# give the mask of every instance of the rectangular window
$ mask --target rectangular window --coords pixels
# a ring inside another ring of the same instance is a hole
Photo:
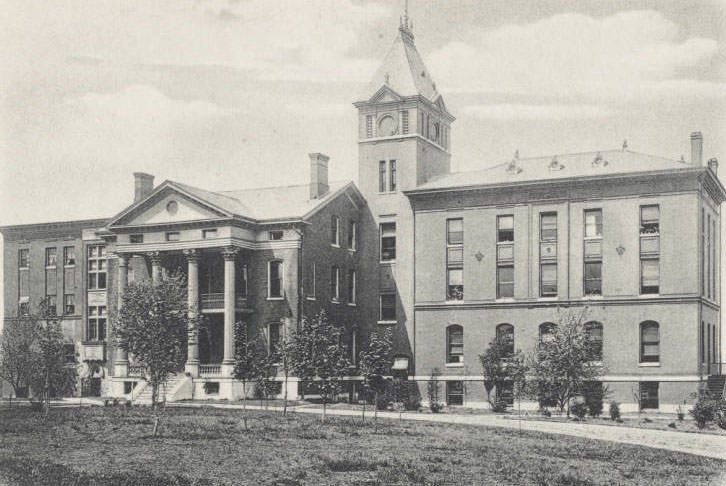
[[[132,244],[138,244],[143,243],[144,239],[144,235],[142,234],[131,234],[129,237],[129,242]]]
[[[367,115],[366,118],[366,138],[372,138],[373,136],[373,116],[371,115]]]
[[[72,343],[63,343],[64,364],[73,364],[76,362],[75,349],[75,345]]]
[[[106,289],[106,258],[105,247],[102,245],[90,245],[88,248],[88,290]]]
[[[56,295],[48,295],[46,296],[48,308],[47,310],[49,315],[53,316],[57,315],[57,302]]]
[[[707,292],[706,294],[708,298],[711,298],[712,281],[711,280],[711,267],[713,262],[711,260],[711,220],[710,213],[707,217],[706,227],[707,231],[706,242],[706,270]]]
[[[357,250],[358,230],[358,226],[356,221],[349,221],[348,242],[348,248],[352,250]]]
[[[216,239],[217,237],[217,229],[206,229],[202,230],[202,239]]]
[[[408,134],[409,132],[409,114],[408,110],[403,110],[402,112],[401,110],[402,131],[403,134]]]
[[[540,213],[540,297],[557,297],[557,213]]]
[[[310,271],[310,275],[309,279],[310,283],[310,286],[307,293],[307,298],[315,300],[316,296],[316,263],[312,262]]]
[[[75,298],[74,294],[65,294],[64,297],[64,313],[67,315],[71,315],[75,314]]]
[[[386,162],[384,161],[380,161],[379,164],[379,192],[381,193],[386,192]]]
[[[55,248],[46,248],[45,251],[45,263],[46,267],[55,267],[57,262],[57,249]]]
[[[24,269],[29,267],[29,250],[27,249],[20,249],[18,252],[18,268],[20,269]]]
[[[447,363],[463,363],[464,357],[463,328],[459,325],[452,325],[447,328]]]
[[[585,238],[594,237],[602,237],[602,209],[592,209],[590,210],[585,210],[584,214],[585,218]]]
[[[395,261],[396,257],[396,222],[390,223],[380,223],[380,262],[388,262]]]
[[[396,293],[386,293],[380,295],[380,301],[379,320],[382,321],[392,322],[397,320],[396,313]]]
[[[514,215],[503,215],[497,217],[497,298],[509,298],[514,296],[514,245]]]
[[[339,267],[335,266],[332,266],[331,269],[330,292],[332,302],[337,302],[340,300],[340,296],[339,275],[340,274]]]
[[[340,236],[339,231],[340,221],[337,216],[331,216],[331,244],[334,246],[339,246],[340,242]]]
[[[392,159],[389,164],[389,177],[390,181],[389,186],[389,191],[394,193],[397,189],[397,182],[396,161]]]
[[[275,230],[273,231],[269,231],[268,234],[268,239],[271,240],[282,240],[283,236],[283,231],[281,230]]]
[[[70,246],[72,247],[64,247],[63,252],[63,256],[64,266],[71,266],[75,265],[75,247]]]
[[[585,295],[602,295],[602,262],[585,262],[584,267],[584,291]]]
[[[106,338],[106,323],[107,317],[106,310],[106,306],[88,306],[88,320],[87,335],[86,337],[88,341],[104,341]]]
[[[655,205],[640,206],[640,294],[658,294],[660,277],[659,273],[659,250],[660,246],[659,237],[659,206]]]
[[[29,315],[30,311],[29,301],[22,301],[20,302],[19,303],[19,315],[21,316],[25,316]]]
[[[180,239],[180,233],[178,232],[167,232],[166,235],[166,241],[179,241]]]
[[[281,327],[279,323],[270,323],[268,327],[268,344],[269,346],[268,351],[269,355],[274,357],[277,353],[278,348],[280,343],[280,327]]]
[[[602,295],[602,209],[589,209],[584,211],[584,239],[583,243],[584,253],[583,284],[583,291],[585,296],[597,296]]]
[[[283,285],[282,262],[277,260],[268,262],[268,298],[279,298],[283,297]]]
[[[553,297],[557,296],[557,263],[542,263],[540,266],[540,295],[543,297]]]
[[[511,215],[507,215],[503,216],[497,216],[497,243],[509,243],[514,242],[514,217]]]
[[[357,291],[356,270],[350,270],[348,274],[348,304],[356,304],[357,300]]]
[[[248,294],[248,266],[246,264],[236,267],[235,278],[235,291],[238,296],[242,298],[247,298]]]
[[[497,267],[497,298],[510,298],[514,296],[514,269],[513,265],[501,265]]]
[[[639,390],[640,396],[640,409],[659,409],[659,398],[658,396],[659,382],[640,382]]]
[[[447,300],[462,300],[464,295],[463,276],[463,218],[447,219],[446,253],[447,251],[447,283],[446,292]]]
[[[464,391],[463,381],[446,381],[446,393],[447,405],[452,406],[459,406],[463,405]]]

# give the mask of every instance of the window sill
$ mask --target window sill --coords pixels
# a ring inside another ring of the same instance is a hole
[[[74,268],[75,266],[75,264],[66,264],[65,263],[64,268]]]
[[[585,295],[581,298],[586,299],[592,299],[594,300],[603,299],[603,295],[599,294],[594,294],[592,295]]]
[[[341,303],[340,300],[333,299],[332,298],[330,302],[334,304],[339,304]]]
[[[449,299],[445,300],[446,305],[447,304],[451,304],[455,305],[459,304],[463,304],[465,303],[464,299]]]
[[[384,260],[386,261],[381,260],[380,262],[379,260],[379,264],[384,265],[395,265],[396,261],[397,260]]]
[[[514,302],[516,301],[514,297],[499,297],[495,299],[495,302],[504,302],[502,303],[510,302]]]
[[[462,362],[457,362],[453,363],[445,363],[445,367],[448,368],[462,368],[464,367],[464,363]]]
[[[379,325],[395,325],[399,322],[396,320],[378,320],[377,323]]]
[[[637,365],[640,367],[659,367],[661,366],[660,362],[642,362]]]
[[[559,300],[559,297],[557,296],[540,296],[539,298],[538,296],[538,301],[555,301]]]
[[[353,302],[348,302],[346,305],[350,307],[357,307],[357,303]]]
[[[267,297],[266,300],[269,301],[280,301],[284,300],[284,297]]]
[[[340,248],[340,245],[338,244],[334,244],[332,242],[330,246],[334,248]]]
[[[647,298],[660,297],[660,294],[658,293],[650,293],[646,294],[639,294],[639,297],[642,298]]]
[[[352,253],[355,253],[357,250],[357,248],[348,248],[348,251]]]
[[[311,301],[315,301],[316,299],[316,297],[314,296],[306,296],[306,300]]]

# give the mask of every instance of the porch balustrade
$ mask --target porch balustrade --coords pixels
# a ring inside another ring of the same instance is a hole
[[[216,376],[221,374],[221,364],[199,364],[199,372],[200,376]]]
[[[201,293],[200,306],[202,311],[207,310],[219,310],[224,309],[224,293]],[[247,307],[247,301],[246,296],[238,294],[235,297],[235,304],[236,308],[243,308]]]

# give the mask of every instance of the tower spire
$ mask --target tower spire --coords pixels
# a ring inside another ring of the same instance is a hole
[[[400,30],[404,33],[408,35],[413,40],[413,35],[412,31],[413,27],[413,21],[409,18],[408,13],[408,0],[404,0],[404,9],[403,14],[400,19]]]

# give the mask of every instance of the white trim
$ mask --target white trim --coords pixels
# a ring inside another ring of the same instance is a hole
[[[658,362],[640,362],[639,364],[638,362],[638,367],[660,367],[662,363]]]
[[[193,249],[216,248],[228,246],[233,246],[244,249],[258,250],[277,249],[297,249],[301,247],[301,240],[253,241],[246,240],[235,237],[227,237],[208,240],[184,240],[168,242],[167,241],[141,244],[117,244],[115,248],[115,252],[126,253],[141,253],[151,251],[164,251],[184,249]]]
[[[642,382],[654,381],[665,382],[700,382],[704,380],[697,375],[603,375],[596,381],[609,382]],[[436,378],[441,381],[449,380],[462,381],[476,381],[480,382],[484,380],[481,375],[440,375]],[[431,375],[414,375],[409,377],[410,380],[421,381],[430,381]]]
[[[395,325],[399,322],[398,321],[394,321],[378,320],[377,323],[379,325]]]
[[[445,367],[448,368],[463,368],[465,365],[463,361],[459,362],[457,362],[445,363]]]

